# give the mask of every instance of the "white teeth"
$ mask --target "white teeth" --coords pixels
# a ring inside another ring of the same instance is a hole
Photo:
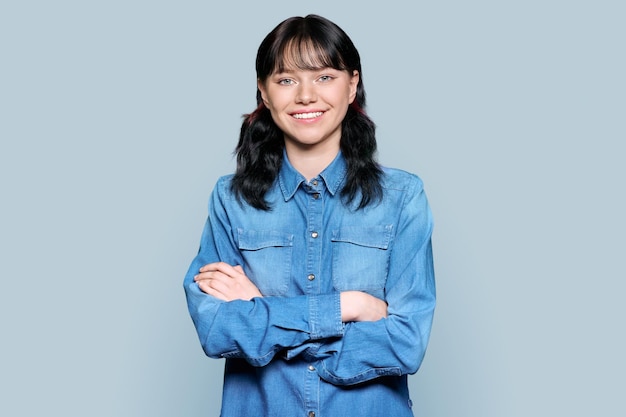
[[[308,113],[301,113],[293,114],[293,117],[297,119],[309,119],[318,117],[322,115],[324,113],[322,112],[312,112]]]

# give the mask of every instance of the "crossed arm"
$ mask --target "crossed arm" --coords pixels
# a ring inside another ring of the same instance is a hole
[[[223,301],[243,300],[248,301],[256,297],[263,297],[260,291],[250,280],[239,265],[233,266],[222,261],[205,265],[199,269],[199,273],[195,275],[194,280],[203,292]],[[359,291],[345,291],[340,294],[341,306],[341,314],[342,322],[376,321],[387,317],[387,306],[386,302],[366,293]]]

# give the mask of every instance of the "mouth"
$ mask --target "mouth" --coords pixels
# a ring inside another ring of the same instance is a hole
[[[319,111],[315,112],[297,113],[292,114],[292,118],[293,117],[300,120],[312,119],[320,117],[325,112]]]

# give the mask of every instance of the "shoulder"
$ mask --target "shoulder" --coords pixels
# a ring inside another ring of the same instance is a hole
[[[221,202],[219,203],[226,207],[232,207],[237,206],[236,209],[255,211],[259,210],[264,211],[264,210],[256,208],[249,204],[241,194],[236,192],[233,186],[235,174],[228,174],[219,177],[211,194],[211,200]],[[280,196],[280,188],[276,179],[266,193],[265,198],[271,206]]]
[[[395,207],[401,212],[405,219],[421,219],[420,223],[428,227],[432,227],[432,215],[422,180],[418,175],[401,169],[383,167],[383,179],[382,183],[384,192],[383,200],[387,206]]]
[[[211,202],[223,205],[230,201],[235,200],[236,197],[232,189],[232,182],[233,174],[227,174],[229,175],[224,175],[218,178],[216,182],[210,195],[210,202]]]
[[[221,197],[222,196],[232,195],[232,181],[234,174],[223,175],[223,176],[219,177],[214,188],[214,193],[218,193]]]
[[[381,167],[383,171],[381,186],[386,190],[392,190],[408,192],[420,192],[423,188],[423,182],[419,176],[413,173],[401,169],[386,167]]]
[[[218,188],[226,186],[226,187],[230,188],[231,183],[234,176],[235,175],[231,173],[231,174],[224,175],[218,178],[217,183],[216,183]]]

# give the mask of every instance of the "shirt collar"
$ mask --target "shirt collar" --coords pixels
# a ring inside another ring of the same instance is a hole
[[[292,166],[288,159],[285,151],[283,151],[283,161],[278,177],[281,190],[285,201],[291,199],[300,185],[306,181],[304,177]],[[319,175],[323,180],[328,191],[333,195],[338,191],[344,181],[347,170],[347,164],[341,152],[339,152],[335,158]]]

